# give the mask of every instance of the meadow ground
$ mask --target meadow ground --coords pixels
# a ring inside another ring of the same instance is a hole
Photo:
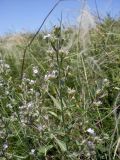
[[[74,27],[66,28],[60,24],[60,26],[54,27],[50,33],[40,32],[28,49],[24,58],[24,67],[23,64],[23,52],[25,47],[34,35],[33,33],[28,33],[13,35],[9,35],[0,38],[0,160],[91,160],[118,160],[120,156],[120,71],[120,20],[115,20],[108,16],[101,22],[96,24],[96,26],[90,29],[86,28],[80,29],[78,26]]]

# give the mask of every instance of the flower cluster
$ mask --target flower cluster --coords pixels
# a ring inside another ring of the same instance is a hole
[[[51,71],[53,72],[49,72],[45,75],[44,80],[47,81],[52,79],[56,79],[58,75],[58,71],[56,70]]]

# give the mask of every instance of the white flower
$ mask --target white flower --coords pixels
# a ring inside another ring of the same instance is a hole
[[[40,94],[41,93],[37,92],[35,93],[36,97],[40,96]]]
[[[75,94],[76,91],[74,89],[68,88],[68,94],[71,95]]]
[[[88,143],[87,143],[89,148],[92,149],[96,148],[95,147],[94,143],[92,141],[88,141]]]
[[[39,131],[42,131],[43,130],[43,126],[41,125],[40,125],[37,127]]]
[[[102,81],[105,83],[109,82],[108,81],[108,79],[106,78]]]
[[[51,74],[53,77],[56,77],[58,73],[58,71],[57,70],[53,70]]]
[[[58,72],[57,70],[53,70],[50,74],[49,71],[47,75],[45,75],[44,80],[47,81],[51,79],[53,79],[57,78]]]
[[[38,125],[37,128],[40,132],[44,130],[45,129],[45,125]]]
[[[33,88],[32,89],[31,87],[30,92],[34,93],[32,92],[34,91]]]
[[[7,64],[5,64],[4,67],[8,69],[11,67]]]
[[[31,149],[30,154],[30,155],[34,155],[35,151],[35,149]]]
[[[44,36],[43,39],[46,39],[51,37],[51,34],[48,34]]]
[[[45,75],[44,79],[46,82],[49,78],[48,75]]]
[[[5,151],[8,147],[8,144],[6,143],[3,144],[3,148]]]
[[[9,95],[9,91],[5,91],[5,94],[8,95]]]
[[[33,106],[33,102],[30,102],[27,104],[28,108],[32,108]]]
[[[99,106],[103,103],[100,101],[96,101],[98,102],[94,101],[93,104],[98,107]]]
[[[19,110],[20,108],[21,110],[26,108],[26,105],[22,105],[24,106],[19,106]]]
[[[36,74],[38,73],[38,68],[37,67],[33,67],[33,73]]]
[[[104,80],[103,78],[103,83],[105,86],[109,86],[109,81],[106,77]]]
[[[97,89],[96,92],[97,95],[101,93],[101,89]]]
[[[31,85],[35,84],[35,80],[30,80],[29,84],[30,82],[30,86]]]
[[[7,107],[11,109],[13,108],[11,104],[7,104]]]
[[[94,129],[88,128],[87,131],[89,134],[94,135],[95,135]]]

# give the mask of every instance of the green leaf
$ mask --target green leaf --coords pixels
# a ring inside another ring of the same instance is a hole
[[[61,106],[60,102],[51,95],[49,94],[50,97],[54,103],[54,105],[55,105],[57,109],[61,111]]]
[[[67,151],[67,147],[65,142],[60,140],[54,135],[52,133],[52,136],[54,139],[56,143],[60,148],[62,152],[66,152]]]
[[[38,149],[38,154],[41,155],[45,155],[46,157],[47,152],[54,147],[52,146],[54,145],[49,145],[47,146],[43,146],[39,148],[41,149]]]
[[[56,114],[55,112],[51,111],[47,112],[59,120],[61,120],[61,117]]]
[[[59,146],[62,152],[68,151],[67,150],[66,144],[62,141],[56,138],[56,140],[55,138],[56,142]]]

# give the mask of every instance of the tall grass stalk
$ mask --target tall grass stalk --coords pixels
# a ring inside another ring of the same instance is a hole
[[[21,81],[23,78],[24,69],[25,61],[26,53],[28,49],[31,45],[34,40],[41,30],[44,24],[48,18],[54,10],[59,4],[61,1],[64,1],[62,0],[58,0],[57,2],[49,12],[45,18],[37,31],[28,44],[24,50],[22,61],[21,74]]]

